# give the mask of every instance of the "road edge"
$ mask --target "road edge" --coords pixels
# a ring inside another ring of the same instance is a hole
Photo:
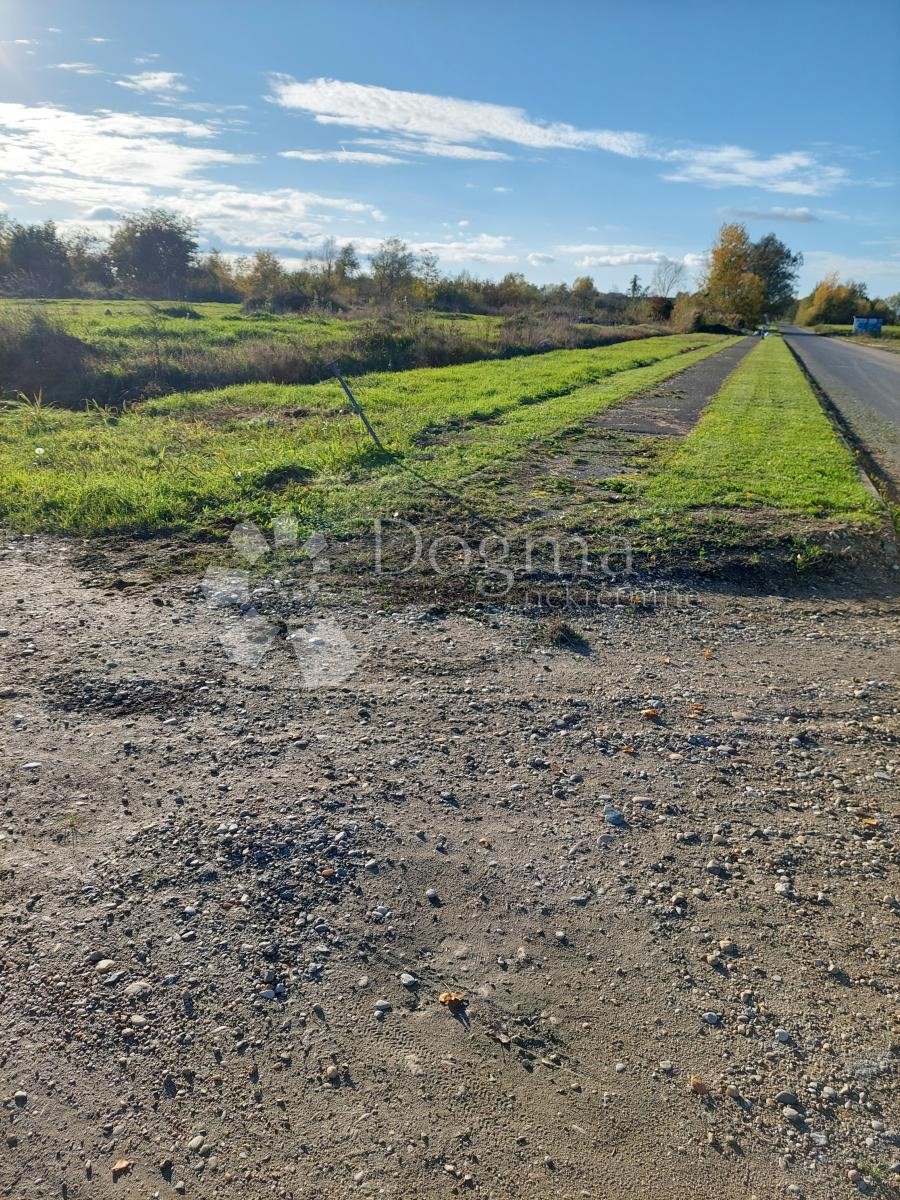
[[[790,336],[782,333],[782,337],[797,365],[809,383],[830,422],[841,440],[852,453],[863,483],[885,504],[900,505],[900,492],[867,449],[838,408],[810,371],[799,353],[789,340]]]

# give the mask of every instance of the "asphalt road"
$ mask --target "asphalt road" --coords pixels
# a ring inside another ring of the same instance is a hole
[[[900,493],[900,354],[848,343],[848,339],[819,336],[806,329],[786,325],[781,327],[786,340],[797,353],[811,375],[841,414],[855,436],[896,490]]]

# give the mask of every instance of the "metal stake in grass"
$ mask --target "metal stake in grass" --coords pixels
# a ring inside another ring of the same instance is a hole
[[[351,404],[354,410],[361,419],[365,427],[378,449],[385,452],[385,448],[380,441],[375,431],[371,425],[361,405],[338,370],[335,364],[331,364],[331,370]]]

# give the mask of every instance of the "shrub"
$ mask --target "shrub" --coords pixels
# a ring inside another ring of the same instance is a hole
[[[67,332],[58,324],[43,313],[16,308],[0,313],[0,388],[3,392],[22,393],[30,395],[42,393],[46,399],[59,403],[81,398],[84,373],[92,358],[92,351],[87,344]]]

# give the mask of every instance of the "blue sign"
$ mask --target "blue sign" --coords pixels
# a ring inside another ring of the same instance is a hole
[[[853,320],[853,334],[866,333],[878,336],[882,333],[883,318],[865,317],[855,317]]]

